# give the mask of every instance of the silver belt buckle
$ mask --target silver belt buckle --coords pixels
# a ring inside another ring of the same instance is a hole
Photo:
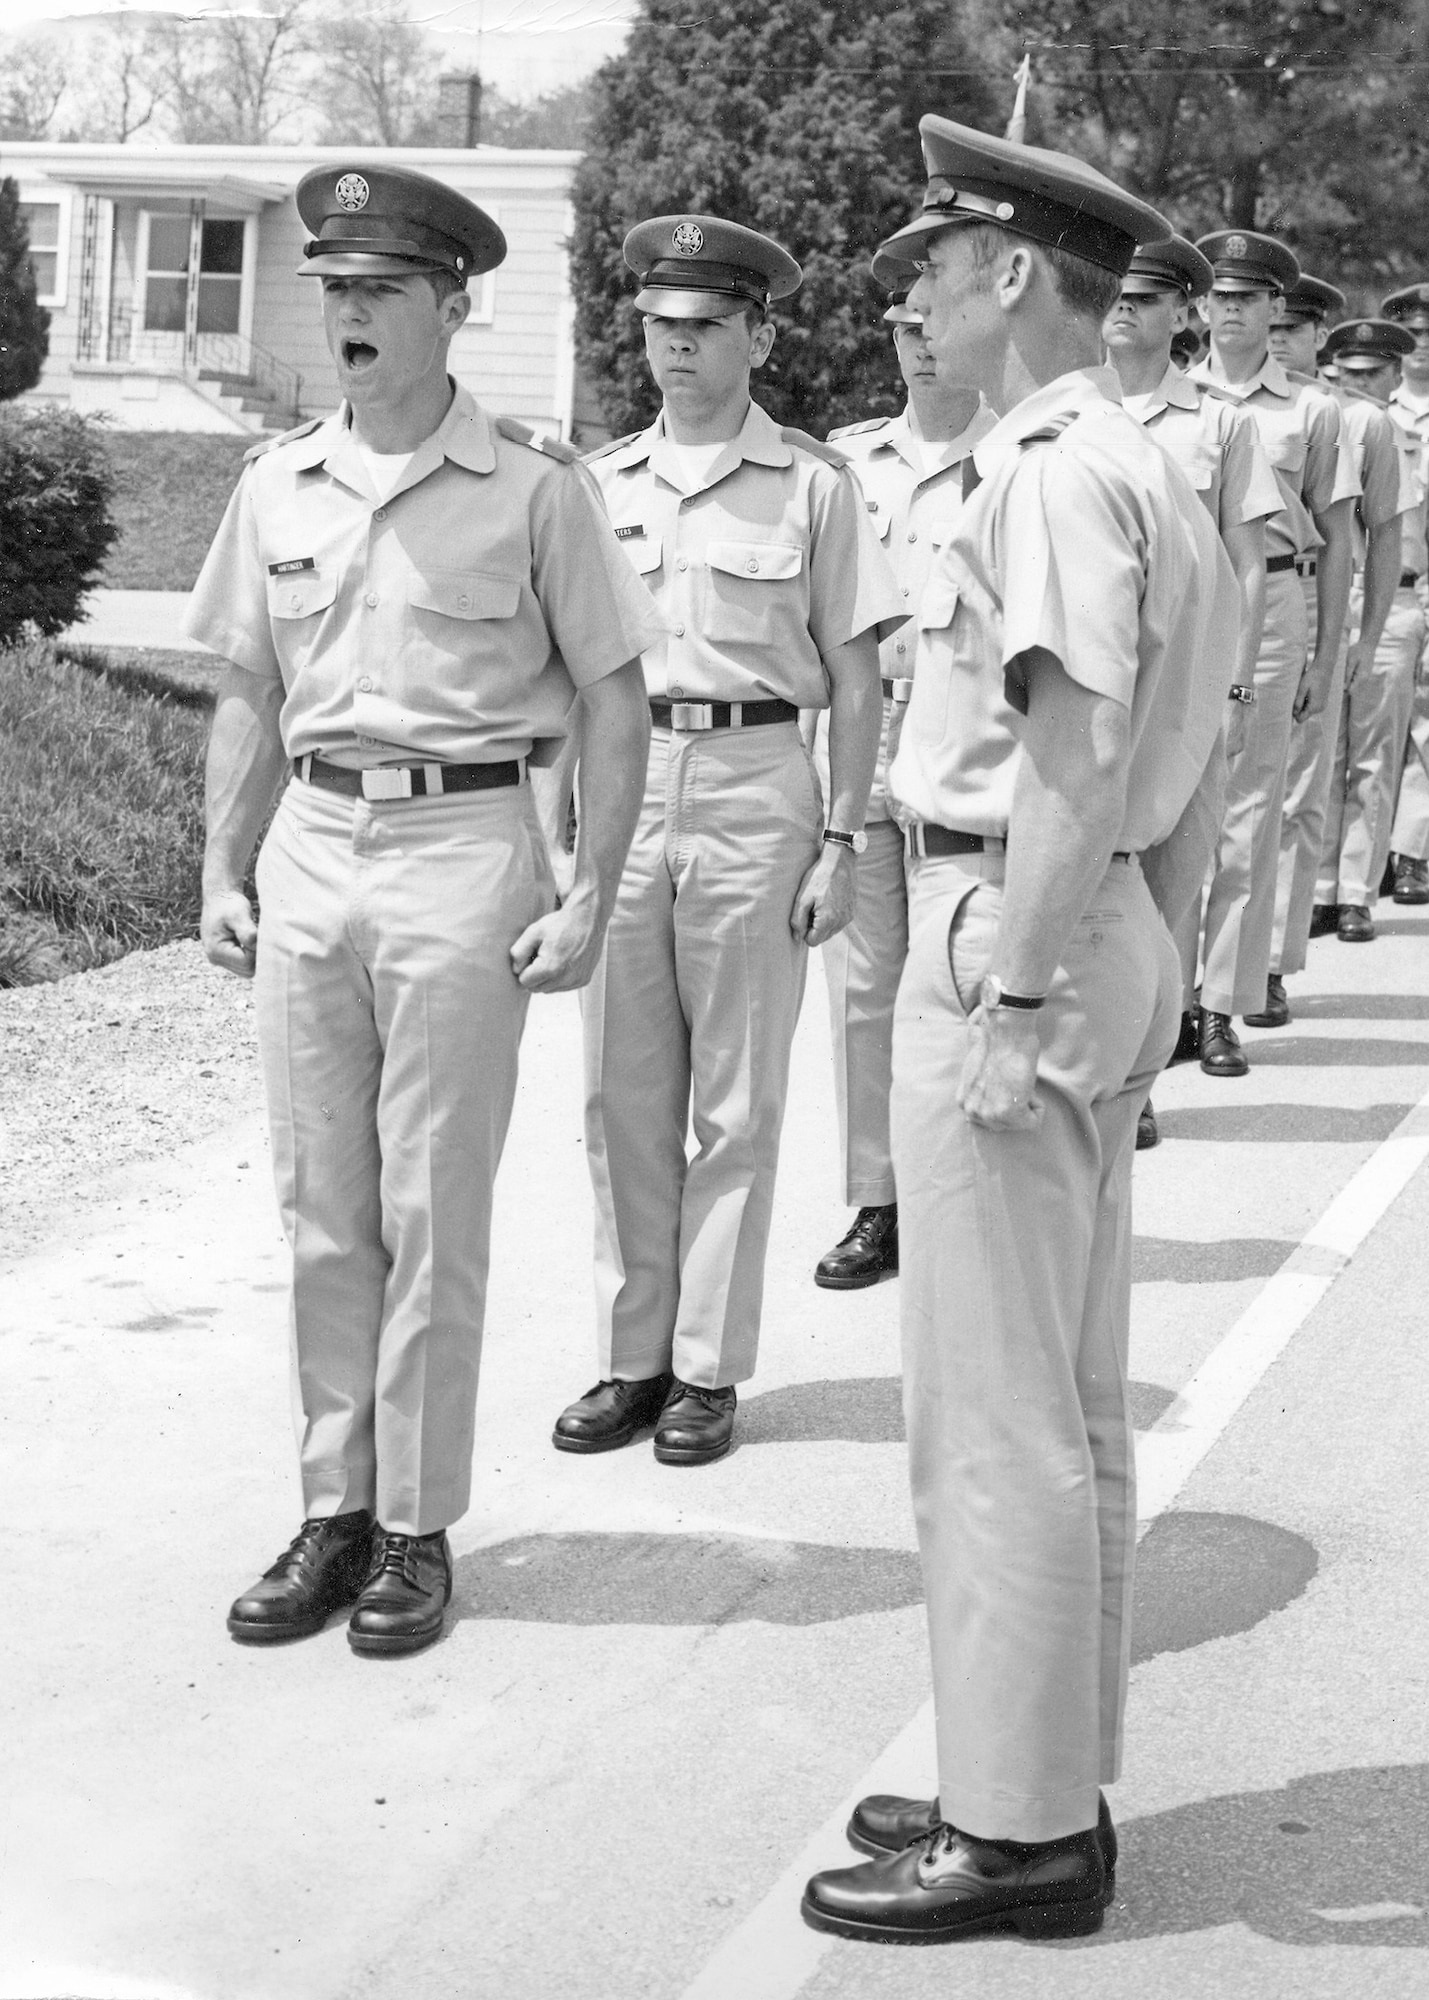
[[[713,713],[713,703],[676,702],[671,704],[671,728],[681,731],[704,731],[714,728]]]
[[[923,823],[914,821],[905,825],[903,829],[906,853],[911,857],[926,858],[926,844]]]
[[[408,798],[412,797],[412,782],[411,771],[403,766],[363,770],[362,776],[362,796],[369,801],[382,801]]]
[[[896,703],[907,704],[911,698],[913,687],[913,680],[909,678],[893,678],[891,682],[892,692],[892,700]]]
[[[1303,579],[1307,579],[1317,576],[1317,558],[1313,556],[1296,556],[1295,561],[1295,568],[1298,575]]]

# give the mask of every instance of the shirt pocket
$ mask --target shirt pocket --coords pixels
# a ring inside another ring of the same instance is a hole
[[[661,567],[663,556],[663,544],[660,536],[624,540],[621,545],[628,559],[638,574],[648,576]]]
[[[1298,475],[1304,470],[1307,454],[1307,439],[1301,430],[1279,429],[1264,437],[1266,452],[1273,469],[1298,484]]]
[[[337,574],[326,575],[315,570],[267,577],[268,604],[270,615],[273,619],[298,620],[309,618],[331,607],[335,600],[337,589]]]
[[[1195,489],[1202,494],[1211,490],[1220,464],[1220,452],[1215,446],[1197,442],[1192,445],[1187,455],[1185,469],[1188,478]]]
[[[794,585],[803,570],[804,557],[802,547],[766,541],[711,541],[706,551],[710,583],[704,628],[711,642],[781,645],[781,612],[803,601]]]
[[[926,585],[919,605],[918,630],[944,630],[952,624],[959,599],[959,588],[955,579],[942,575],[933,575]]]
[[[518,578],[488,573],[450,570],[428,570],[413,579],[408,590],[408,602],[416,609],[466,621],[508,619],[514,617],[519,607],[521,584]]]

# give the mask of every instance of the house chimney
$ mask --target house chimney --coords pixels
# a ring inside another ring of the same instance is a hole
[[[445,148],[475,148],[480,142],[482,82],[480,76],[473,72],[441,74],[438,81],[438,144]]]

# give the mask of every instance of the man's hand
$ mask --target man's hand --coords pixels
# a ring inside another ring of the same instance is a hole
[[[241,978],[252,979],[255,967],[258,931],[251,904],[241,890],[228,890],[206,896],[202,906],[200,938],[207,957],[211,963]]]
[[[811,946],[822,945],[848,925],[854,913],[856,890],[856,855],[841,843],[823,841],[819,855],[802,880],[791,911],[790,925],[795,938]]]
[[[1302,671],[1292,711],[1292,719],[1297,724],[1320,715],[1324,712],[1333,675],[1334,662],[1333,658],[1323,666],[1317,659],[1310,660]]]
[[[1347,650],[1344,686],[1346,692],[1353,686],[1357,675],[1362,666],[1367,668],[1372,665],[1374,648],[1366,648],[1362,640],[1357,639]]]
[[[591,980],[600,956],[606,925],[599,916],[592,899],[576,892],[561,908],[540,917],[520,934],[509,951],[514,976],[528,992],[554,993],[580,989]]]
[[[969,1046],[959,1086],[957,1102],[971,1124],[988,1131],[1031,1132],[1041,1127],[1045,1108],[1034,1092],[1040,1044],[1037,1017],[1033,1012],[999,1008],[990,1015],[979,1005],[969,1018]]]
[[[1225,756],[1228,763],[1233,763],[1244,751],[1248,737],[1251,705],[1234,699],[1229,705],[1230,712],[1227,724],[1225,747]]]

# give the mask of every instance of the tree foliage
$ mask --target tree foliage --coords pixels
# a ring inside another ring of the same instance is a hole
[[[8,177],[0,180],[0,402],[17,397],[37,385],[48,350],[49,313],[38,305],[35,279],[31,262],[28,230],[21,212],[17,182]]]
[[[111,516],[112,471],[95,423],[75,413],[48,409],[33,413],[12,408],[0,412],[0,645],[11,643],[29,627],[41,634],[54,634],[72,624],[117,532]]]
[[[833,425],[901,407],[901,386],[867,262],[876,243],[905,220],[924,179],[916,121],[932,109],[983,127],[998,124],[998,99],[975,77],[948,73],[973,68],[952,24],[953,10],[932,0],[740,0],[693,18],[682,0],[646,0],[624,51],[595,74],[588,150],[575,180],[572,260],[579,352],[612,426],[623,430],[648,422],[658,403],[646,370],[639,316],[629,309],[634,287],[621,255],[622,238],[639,219],[684,210],[711,212],[763,231],[791,250],[805,268],[801,291],[773,310],[779,338],[758,383],[758,398],[777,419],[825,435]]]
[[[314,81],[313,96],[324,106],[324,142],[335,144],[375,144],[397,147],[437,143],[437,60],[426,34],[410,20],[404,0],[368,0],[360,8],[340,4],[324,10],[309,35]]]

